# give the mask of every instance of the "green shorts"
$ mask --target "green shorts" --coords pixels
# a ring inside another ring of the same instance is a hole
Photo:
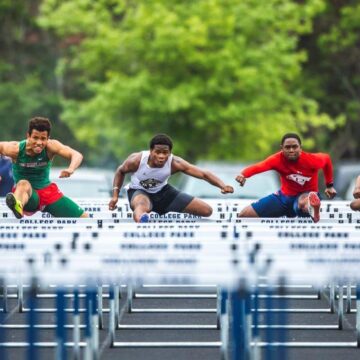
[[[69,198],[65,196],[63,196],[59,199],[53,203],[46,206],[42,209],[39,209],[39,196],[37,192],[33,190],[30,198],[28,202],[24,208],[25,212],[33,213],[39,210],[50,213],[53,217],[60,217],[79,218],[85,212],[82,208]]]

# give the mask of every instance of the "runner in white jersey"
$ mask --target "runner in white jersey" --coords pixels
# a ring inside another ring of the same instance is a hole
[[[212,214],[212,208],[202,200],[182,192],[167,183],[170,176],[175,173],[181,172],[194,177],[205,180],[211,184],[220,188],[222,194],[233,193],[233,186],[225,185],[222,180],[210,172],[199,168],[194,165],[171,153],[173,144],[171,139],[166,134],[158,134],[150,140],[150,150],[131,154],[117,169],[114,177],[113,186],[113,196],[109,203],[109,209],[114,210],[118,201],[119,193],[124,181],[125,175],[129,173],[132,174],[130,183],[126,186],[129,202],[133,212],[133,217],[136,222],[147,222],[149,218],[148,214],[152,211],[156,212],[161,215],[170,212],[180,212],[207,217]]]
[[[139,166],[137,170],[131,177],[131,182],[125,187],[128,189],[144,189],[149,193],[155,193],[161,190],[165,186],[167,185],[168,179],[171,175],[171,165],[173,158],[172,153],[168,158],[165,164],[161,167],[153,167],[149,166],[150,151],[141,151],[141,158]]]

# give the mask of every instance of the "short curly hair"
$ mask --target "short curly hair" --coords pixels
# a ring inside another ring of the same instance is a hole
[[[150,141],[150,149],[152,150],[155,146],[156,145],[168,145],[171,152],[173,145],[172,140],[168,135],[164,134],[156,134]]]
[[[28,133],[30,136],[33,130],[41,131],[47,131],[49,137],[51,130],[51,123],[49,119],[44,117],[32,117],[34,118],[30,119],[28,126]]]
[[[299,135],[295,133],[287,133],[282,137],[281,144],[282,145],[283,145],[285,141],[285,140],[290,138],[297,139],[300,145],[301,145],[301,139]]]

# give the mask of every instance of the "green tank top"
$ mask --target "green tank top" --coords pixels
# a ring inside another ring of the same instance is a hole
[[[51,166],[51,161],[48,157],[45,147],[41,153],[34,156],[30,156],[26,154],[26,140],[22,140],[19,144],[19,151],[17,159],[15,163],[13,163],[13,176],[16,183],[23,179],[28,180],[34,189],[41,189],[51,184],[49,177],[50,170]]]

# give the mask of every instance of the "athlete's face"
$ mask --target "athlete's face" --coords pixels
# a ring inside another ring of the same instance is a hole
[[[47,131],[40,131],[33,129],[31,133],[32,134],[27,133],[27,145],[30,151],[34,153],[35,154],[40,154],[42,150],[46,147],[49,137]]]
[[[150,150],[150,165],[154,167],[160,167],[164,166],[164,165],[168,159],[171,153],[171,151],[168,145],[155,145],[153,149]]]
[[[296,138],[287,138],[281,146],[282,151],[284,155],[288,160],[295,161],[298,159],[301,153],[301,146],[299,142]]]

